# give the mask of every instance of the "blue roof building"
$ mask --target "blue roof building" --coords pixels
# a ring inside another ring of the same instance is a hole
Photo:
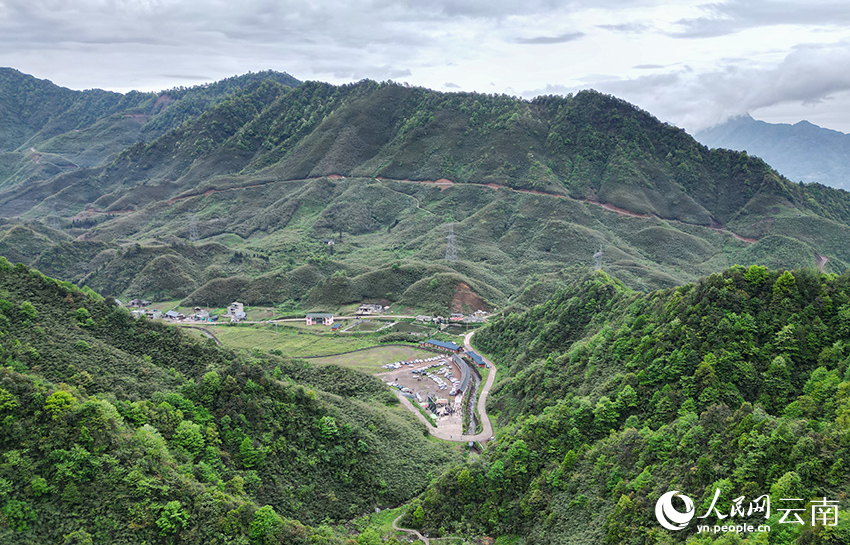
[[[441,341],[434,339],[430,339],[420,344],[421,347],[453,352],[458,353],[462,351],[462,348],[458,345],[452,342],[447,342]]]

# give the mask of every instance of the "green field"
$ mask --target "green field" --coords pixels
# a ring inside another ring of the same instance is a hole
[[[374,337],[366,337],[338,335],[331,333],[327,327],[313,326],[311,330],[303,326],[281,325],[234,325],[214,326],[213,330],[225,346],[237,349],[259,349],[265,352],[274,349],[280,350],[286,355],[297,357],[329,355],[379,345]]]
[[[381,365],[405,360],[432,357],[434,353],[409,346],[379,346],[369,350],[325,358],[313,358],[310,363],[331,364],[354,368],[369,374],[377,374],[388,371]]]
[[[436,329],[434,327],[422,325],[416,323],[402,322],[398,322],[391,330],[399,332],[418,333],[430,333]]]

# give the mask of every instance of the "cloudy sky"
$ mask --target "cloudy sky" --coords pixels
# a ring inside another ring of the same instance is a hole
[[[846,0],[719,0],[715,2],[674,0],[247,0],[0,0],[0,63],[73,89],[160,90],[182,85],[188,86],[250,71],[270,69],[288,72],[300,80],[316,79],[338,83],[367,79],[403,81],[443,91],[461,90],[509,94],[530,98],[539,94],[563,94],[590,87],[622,97],[661,118],[693,132],[747,112],[764,121],[793,123],[802,119],[850,133],[850,11]]]

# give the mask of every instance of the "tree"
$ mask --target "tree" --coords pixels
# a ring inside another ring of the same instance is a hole
[[[277,543],[276,537],[282,530],[284,525],[284,521],[274,510],[271,506],[267,505],[255,511],[254,517],[249,527],[249,536],[256,545],[263,545]]]
[[[474,482],[473,478],[470,474],[468,469],[464,468],[458,475],[457,479],[457,483],[461,490],[464,490],[471,486]]]
[[[63,390],[58,390],[48,397],[44,406],[45,410],[51,415],[53,420],[56,420],[66,413],[74,404],[76,400],[71,394]]]
[[[199,425],[192,422],[184,420],[178,426],[174,434],[174,440],[177,445],[183,448],[194,457],[197,457],[204,448],[204,439]]]
[[[63,539],[62,545],[93,545],[93,540],[91,534],[81,529],[70,533],[64,536]]]
[[[188,513],[182,508],[181,502],[175,500],[167,503],[163,509],[160,516],[157,520],[156,523],[160,530],[160,535],[163,536],[174,533],[186,527],[189,517]]]
[[[32,303],[28,301],[24,301],[20,303],[18,310],[23,318],[31,321],[35,321],[38,317],[38,313],[36,309]]]
[[[594,416],[594,424],[597,430],[601,433],[607,433],[609,429],[615,426],[619,415],[613,402],[606,396],[602,396],[597,402],[593,412]]]
[[[381,545],[382,543],[381,538],[377,531],[373,528],[368,528],[360,534],[357,538],[357,545]]]

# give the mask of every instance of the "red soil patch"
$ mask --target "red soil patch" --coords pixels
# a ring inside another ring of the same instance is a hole
[[[455,313],[466,312],[473,312],[479,310],[490,311],[485,301],[466,284],[462,282],[456,285],[451,305],[451,311]]]

